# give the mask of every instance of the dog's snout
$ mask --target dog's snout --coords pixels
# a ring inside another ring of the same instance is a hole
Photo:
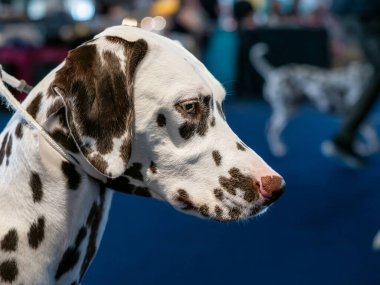
[[[261,177],[260,189],[260,193],[265,200],[269,203],[271,203],[278,199],[284,191],[285,189],[285,182],[283,178],[279,176],[275,175],[271,175],[273,176],[265,176]]]

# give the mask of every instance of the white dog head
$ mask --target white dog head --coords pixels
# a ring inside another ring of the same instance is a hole
[[[108,29],[83,45],[71,51],[67,59],[58,69],[50,88],[51,96],[63,98],[68,128],[75,143],[60,140],[62,144],[78,158],[82,157],[101,174],[108,177],[107,187],[125,192],[154,197],[167,201],[179,210],[222,221],[234,220],[254,215],[262,211],[281,194],[284,188],[283,179],[239,139],[228,126],[221,106],[226,93],[221,85],[196,58],[179,45],[168,39],[133,27],[119,26]],[[63,136],[54,135],[58,139]]]

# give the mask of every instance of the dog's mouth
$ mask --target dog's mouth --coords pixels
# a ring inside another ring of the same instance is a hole
[[[230,197],[225,196],[222,201],[207,203],[199,203],[193,200],[186,191],[179,189],[172,199],[172,204],[175,208],[184,213],[196,216],[214,220],[222,222],[226,222],[242,220],[262,214],[266,211],[269,205],[265,199],[261,198],[253,203],[241,203]]]

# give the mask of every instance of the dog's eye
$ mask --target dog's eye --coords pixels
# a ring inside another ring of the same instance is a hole
[[[179,105],[182,109],[184,111],[189,114],[194,114],[196,112],[196,108],[198,103],[197,101],[188,101],[184,102],[179,104],[181,105]]]
[[[195,108],[195,103],[187,103],[183,105],[184,110],[187,112],[192,112]]]

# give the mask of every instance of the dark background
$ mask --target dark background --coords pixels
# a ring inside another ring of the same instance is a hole
[[[238,96],[245,97],[253,97],[251,96],[261,97],[263,80],[261,76],[256,71],[252,65],[249,58],[249,53],[252,46],[257,43],[266,43],[269,48],[266,58],[272,66],[276,67],[291,63],[307,64],[327,68],[330,66],[330,56],[328,42],[328,34],[325,28],[317,28],[283,27],[281,28],[258,28],[254,30],[245,30],[238,33],[239,43],[238,48],[235,91]]]

